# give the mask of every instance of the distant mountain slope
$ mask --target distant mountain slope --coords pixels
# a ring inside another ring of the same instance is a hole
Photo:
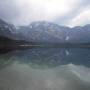
[[[14,36],[14,34],[13,34],[15,31],[15,29],[13,25],[11,25],[0,19],[0,36],[3,36],[10,37],[10,38]]]
[[[59,26],[59,25],[44,21],[42,21],[34,22],[27,26],[20,26],[16,29],[14,25],[9,24],[2,20],[0,20],[0,36],[4,36],[10,38],[14,40],[24,40],[29,42],[33,42],[48,43],[89,43],[90,41],[90,26],[89,24],[82,27],[79,26],[72,28],[67,27],[63,26]]]
[[[46,22],[42,21],[44,22],[34,22],[27,26],[24,26],[23,28],[23,26],[19,28],[18,32],[19,30],[21,34],[22,33],[23,36],[29,41],[30,40],[36,42],[50,42],[48,43],[53,42],[55,43],[60,42],[58,43],[62,42],[66,42],[65,41],[67,30],[69,30],[69,28],[67,27],[62,27],[58,25],[52,23]]]
[[[33,41],[38,42],[36,41],[41,42],[47,42],[60,43],[64,42],[77,43],[82,43],[86,42],[84,43],[90,42],[90,26],[89,24],[85,26],[81,27],[79,26],[72,28],[66,27],[62,26],[64,27],[51,23],[47,22],[32,22],[34,23],[29,24],[31,25],[25,26],[20,27],[18,31],[23,35],[23,37],[29,41]]]
[[[26,42],[26,41],[21,39],[21,38],[18,34],[16,28],[15,29],[14,25],[9,24],[4,21],[0,19],[0,52],[2,48],[3,49],[11,49],[18,48],[20,44],[21,45],[24,44],[22,45],[27,44],[31,44],[31,42]]]

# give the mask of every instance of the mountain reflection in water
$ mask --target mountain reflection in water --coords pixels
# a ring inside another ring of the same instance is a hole
[[[32,48],[34,49],[24,50],[18,50],[14,51],[4,54],[0,55],[0,90],[90,90],[90,51],[89,49],[69,48]]]

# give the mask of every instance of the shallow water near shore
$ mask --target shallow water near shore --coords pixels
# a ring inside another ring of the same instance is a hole
[[[0,90],[90,90],[90,49],[76,48],[31,48],[33,49],[23,50],[17,50],[3,54],[0,55]]]

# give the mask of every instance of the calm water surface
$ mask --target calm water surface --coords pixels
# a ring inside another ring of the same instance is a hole
[[[20,50],[13,51],[5,54],[1,54],[0,57],[0,90],[90,90],[90,49],[72,48],[34,48],[32,49],[18,51]]]

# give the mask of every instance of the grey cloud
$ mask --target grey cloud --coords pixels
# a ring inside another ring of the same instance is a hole
[[[83,10],[84,8],[85,10],[85,8],[90,6],[90,0],[80,0],[80,2],[77,6],[72,9],[73,10],[69,12],[65,15],[61,17],[59,17],[55,20],[56,22],[57,23],[61,25],[68,25],[69,22],[80,14]],[[84,23],[88,23],[90,22],[86,22]]]
[[[81,1],[81,5],[84,5],[82,6],[86,5],[90,5],[90,0],[79,0]]]
[[[34,14],[30,14],[31,13],[33,13],[32,9],[28,11],[31,11],[29,13],[30,15],[28,17],[27,13],[28,14],[28,12],[24,11],[28,9],[24,7],[25,8],[23,11],[23,8],[19,7],[17,3],[15,1],[17,0],[0,0],[0,18],[1,18],[7,21],[8,22],[16,24],[20,24],[27,23],[30,21],[32,21],[33,18],[35,18],[37,17],[32,15]],[[74,18],[79,15],[82,10],[87,7],[90,6],[90,0],[79,0],[80,2],[80,4],[79,2],[75,8],[75,6],[71,7],[73,9],[71,11],[62,16],[56,18],[53,22],[57,23],[61,25],[68,25],[69,22]],[[35,14],[37,13],[36,11]]]
[[[17,5],[13,2],[15,1],[9,0],[0,0],[0,18],[4,19],[9,22],[13,22],[15,19],[16,18],[19,16],[19,11]]]

